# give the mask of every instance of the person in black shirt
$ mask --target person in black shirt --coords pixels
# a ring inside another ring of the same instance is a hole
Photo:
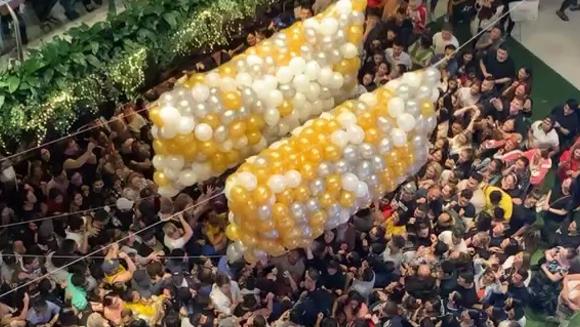
[[[502,44],[494,54],[494,52],[488,53],[485,57],[480,60],[480,67],[482,78],[493,77],[496,89],[500,90],[510,83],[515,75],[515,66],[513,61],[509,56],[507,49]]]
[[[536,221],[536,214],[535,207],[538,200],[540,196],[539,192],[531,192],[525,199],[522,204],[514,205],[513,208],[512,216],[509,222],[509,229],[508,234],[511,236],[519,236],[523,235],[528,228]]]
[[[469,308],[478,303],[477,293],[476,293],[474,281],[474,277],[473,273],[469,272],[464,272],[459,275],[457,279],[457,286],[455,290],[461,295],[461,299],[459,303],[462,307]]]
[[[474,219],[476,215],[476,211],[474,205],[470,201],[473,196],[473,192],[469,189],[463,189],[458,196],[457,201],[451,202],[451,209],[455,211],[460,217],[470,219]]]
[[[550,115],[554,123],[554,127],[559,136],[560,148],[563,149],[572,143],[580,129],[579,116],[578,112],[580,108],[577,100],[573,99],[568,99],[566,103],[553,109]]]
[[[341,291],[345,289],[346,283],[346,276],[344,272],[342,272],[339,265],[336,261],[332,260],[327,264],[326,270],[321,277],[321,286],[322,286],[329,290],[334,290]]]
[[[293,310],[297,315],[299,320],[302,325],[313,326],[316,322],[319,313],[323,313],[324,315],[328,316],[332,313],[333,297],[329,291],[318,287],[317,283],[319,283],[320,275],[315,269],[310,269],[305,273],[304,283],[305,293],[295,305]]]

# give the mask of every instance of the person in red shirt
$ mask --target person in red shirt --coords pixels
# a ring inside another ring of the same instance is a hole
[[[420,34],[424,32],[426,28],[427,20],[427,9],[423,1],[424,0],[410,0],[409,3],[408,13],[413,23],[414,30],[414,34]]]
[[[559,160],[558,175],[559,179],[562,181],[569,177],[576,178],[580,173],[580,138],[578,138],[574,144],[567,150],[563,152]]]

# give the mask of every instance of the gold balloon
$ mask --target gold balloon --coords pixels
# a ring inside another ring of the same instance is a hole
[[[290,189],[287,189],[282,192],[276,195],[276,198],[277,202],[281,203],[287,206],[294,202],[293,193]]]
[[[335,200],[331,193],[327,191],[328,192],[323,193],[319,198],[319,202],[322,207],[325,208],[329,208],[333,203],[334,205],[334,200]]]
[[[339,203],[340,203],[342,207],[349,208],[353,206],[356,198],[352,192],[344,191],[342,191],[340,195]]]
[[[223,92],[221,96],[222,100],[223,107],[229,110],[235,110],[239,109],[242,105],[242,101],[240,92],[236,90],[232,91]]]
[[[379,139],[379,134],[376,128],[370,128],[365,131],[365,142],[370,143],[376,143]]]
[[[214,114],[207,114],[201,121],[209,125],[214,129],[215,129],[221,125],[221,122],[218,116]]]
[[[240,236],[240,232],[238,226],[235,224],[229,224],[226,228],[226,235],[230,240],[235,241],[239,240]]]
[[[153,179],[157,186],[158,185],[160,187],[168,186],[171,182],[169,178],[162,172],[160,171],[156,171],[154,174]]]
[[[428,101],[423,101],[420,106],[421,114],[426,117],[430,117],[434,115],[435,111],[434,110],[434,106],[432,102]]]
[[[353,10],[358,11],[364,11],[366,7],[367,3],[367,1],[365,0],[352,0],[352,6]]]
[[[245,134],[246,130],[246,123],[243,121],[237,121],[230,125],[229,132],[230,137],[234,139],[238,138]]]
[[[341,179],[340,175],[336,174],[332,174],[326,177],[326,182],[325,186],[328,191],[335,191],[340,190],[341,186]]]
[[[238,164],[241,156],[239,151],[237,150],[230,150],[232,151],[225,152],[226,162],[227,160],[228,166],[229,166]]]
[[[250,131],[260,131],[265,125],[264,119],[258,115],[257,114],[253,114],[248,118],[247,123],[247,129]]]
[[[352,43],[357,44],[359,44],[362,40],[364,31],[362,26],[357,25],[353,25],[348,28],[347,33],[347,40]]]
[[[211,156],[213,155],[218,151],[216,143],[212,141],[205,141],[207,142],[202,142],[200,145],[200,151],[207,156]]]
[[[164,155],[169,154],[168,148],[164,141],[163,141],[159,139],[155,139],[152,144],[153,146],[153,148],[156,154],[160,154]]]
[[[262,135],[260,132],[256,131],[250,131],[246,136],[248,140],[248,143],[252,145],[256,144],[261,140],[262,136]]]
[[[310,192],[308,188],[308,187],[302,185],[294,189],[293,193],[294,197],[297,201],[304,202],[308,200],[310,196]]]
[[[288,207],[281,203],[275,203],[272,208],[272,218],[276,220],[277,222],[280,221],[288,220],[290,217],[290,213]]]
[[[258,187],[253,191],[252,196],[252,197],[256,203],[261,204],[262,204],[266,203],[269,199],[271,195],[271,193],[268,187],[262,185],[258,185]]]
[[[231,188],[229,198],[234,203],[243,204],[247,203],[248,199],[248,195],[246,190],[243,187],[239,186],[235,186]]]
[[[163,122],[160,116],[160,111],[159,107],[155,106],[149,110],[149,118],[154,124],[155,125],[159,127],[163,127]]]
[[[279,105],[278,110],[281,116],[284,117],[290,115],[293,111],[293,107],[291,102],[287,100],[284,100],[280,106]]]
[[[304,163],[300,169],[303,179],[310,180],[316,177],[316,172],[313,165],[309,163]]]
[[[324,156],[325,160],[330,161],[335,161],[339,160],[341,156],[341,152],[337,146],[329,144],[324,149]]]
[[[235,77],[237,73],[236,68],[235,70],[234,66],[229,63],[226,63],[218,68],[218,71],[221,76],[226,77]]]

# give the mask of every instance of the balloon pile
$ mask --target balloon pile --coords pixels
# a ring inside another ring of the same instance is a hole
[[[340,0],[321,14],[295,24],[250,48],[227,63],[205,74],[193,75],[162,96],[158,102],[148,113],[154,125],[152,130],[155,155],[152,161],[156,169],[154,180],[159,187],[158,192],[165,196],[175,196],[181,189],[220,174],[242,163],[244,159],[262,150],[311,118],[331,109],[354,94],[357,84],[357,75],[360,65],[359,53],[362,46],[365,0]]]
[[[233,261],[243,255],[247,261],[260,260],[268,255],[277,256],[291,249],[306,247],[326,230],[335,228],[344,223],[361,208],[369,207],[373,201],[392,191],[409,176],[417,173],[427,160],[429,135],[437,124],[433,104],[439,94],[436,86],[439,82],[440,76],[437,69],[431,68],[423,71],[408,73],[371,93],[365,93],[356,100],[348,101],[293,130],[290,137],[274,143],[257,155],[249,158],[236,172],[228,177],[225,190],[230,210],[230,224],[225,231],[228,238],[234,241],[228,249],[228,257]]]

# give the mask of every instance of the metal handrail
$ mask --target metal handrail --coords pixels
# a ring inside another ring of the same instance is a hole
[[[10,14],[11,18],[12,17],[15,28],[14,27],[15,34],[16,44],[18,60],[23,62],[24,57],[24,53],[22,41],[22,37],[20,31],[20,22],[18,17],[13,9],[10,5],[10,1],[8,0],[0,0],[0,7],[5,6]]]

